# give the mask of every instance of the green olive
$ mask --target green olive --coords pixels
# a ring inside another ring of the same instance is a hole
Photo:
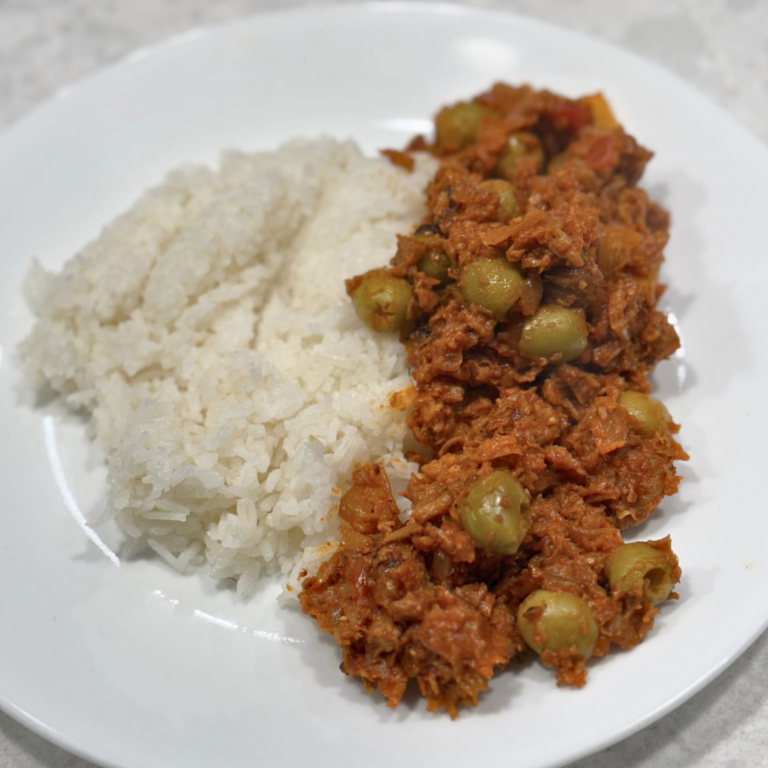
[[[563,649],[572,648],[576,656],[587,658],[591,655],[598,636],[598,626],[589,604],[582,598],[569,592],[553,592],[546,590],[538,590],[528,595],[519,607],[517,618],[519,630],[527,645],[540,654],[544,651],[559,651]]]
[[[551,158],[547,166],[547,173],[550,174],[556,173],[562,169],[564,165],[568,158],[565,152],[560,152],[562,153],[557,154]]]
[[[497,220],[505,223],[521,214],[517,199],[514,186],[508,181],[500,179],[492,179],[481,182],[480,187],[481,189],[492,192],[497,198]]]
[[[521,272],[504,257],[499,256],[475,261],[463,269],[460,278],[460,287],[463,298],[469,303],[476,304],[490,311],[496,320],[501,321],[505,319],[508,312],[519,300],[526,287],[525,279]]]
[[[533,359],[544,358],[551,358],[556,355],[560,355],[562,361],[567,362],[577,358],[585,351],[587,344],[588,330],[586,322],[579,312],[555,305],[540,306],[534,314],[525,321],[519,344],[520,353],[525,357]]]
[[[527,132],[516,132],[510,135],[508,143],[497,164],[496,171],[502,176],[506,176],[517,168],[519,160],[523,158],[530,158],[537,172],[544,166],[544,155],[541,143],[535,135]]]
[[[432,247],[422,257],[418,263],[418,269],[427,276],[438,281],[442,286],[450,281],[449,272],[451,262],[446,253],[437,247]]]
[[[483,480],[476,483],[470,491],[459,513],[464,529],[476,545],[496,554],[508,555],[516,552],[528,531],[531,521],[529,496],[518,480],[509,471],[497,470]]]
[[[643,436],[648,438],[653,436],[658,431],[662,429],[668,429],[672,419],[666,407],[657,399],[633,390],[628,390],[620,393],[618,400],[619,405],[638,421],[638,432]]]
[[[375,331],[382,332],[400,331],[405,325],[408,305],[413,295],[413,290],[406,280],[393,276],[387,269],[377,269],[365,274],[352,295],[353,304],[360,319]]]
[[[445,108],[439,112],[435,119],[437,144],[449,148],[463,149],[476,140],[480,123],[483,118],[493,114],[489,108],[474,102],[464,102]]]
[[[616,592],[631,593],[643,598],[653,606],[667,599],[673,588],[672,573],[674,565],[673,555],[658,549],[645,542],[636,542],[621,545],[610,554],[605,563],[604,569],[612,591]]]
[[[632,253],[640,244],[643,240],[643,236],[634,229],[627,227],[613,227],[606,230],[598,248],[597,262],[599,268],[604,275],[611,276],[619,273],[630,260]]]

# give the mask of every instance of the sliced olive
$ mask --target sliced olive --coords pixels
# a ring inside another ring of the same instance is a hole
[[[497,209],[496,216],[497,220],[505,223],[520,215],[520,209],[518,204],[514,186],[510,182],[499,179],[492,179],[481,182],[480,187],[483,189],[491,192],[496,196],[497,202]]]
[[[540,306],[534,314],[525,321],[520,339],[519,348],[521,355],[532,359],[549,358],[559,354],[561,360],[565,362],[577,359],[587,347],[588,328],[583,316],[577,311],[555,305]]]
[[[520,299],[523,292],[526,288],[526,282],[522,273],[504,257],[493,257],[476,261],[463,269],[460,278],[460,287],[462,295],[467,302],[476,304],[490,311],[496,320],[504,320],[507,314]]]
[[[508,471],[498,470],[473,486],[459,512],[459,516],[466,531],[475,544],[495,554],[512,554],[516,552],[526,535],[531,523],[529,496],[518,480]]]
[[[537,590],[527,596],[518,609],[518,628],[527,645],[539,654],[546,650],[555,651],[571,648],[575,656],[587,658],[591,655],[598,636],[598,626],[589,604],[582,598],[569,592],[553,592],[546,590]]]
[[[650,605],[655,605],[667,599],[673,588],[672,574],[675,564],[675,556],[658,549],[645,542],[636,542],[621,545],[610,554],[605,563],[604,569],[612,591],[633,594],[638,597],[642,596]]]
[[[618,400],[619,405],[638,421],[638,432],[645,437],[651,437],[660,430],[669,428],[672,419],[666,407],[657,399],[639,392],[631,390],[620,392]]]
[[[408,305],[413,295],[412,287],[406,280],[393,276],[387,269],[378,269],[365,274],[352,295],[353,304],[360,319],[374,330],[380,332],[391,332],[401,330],[405,324]]]
[[[489,108],[474,102],[464,102],[442,109],[435,118],[436,136],[438,145],[445,148],[456,149],[463,149],[476,140],[480,123],[483,118],[494,113]]]

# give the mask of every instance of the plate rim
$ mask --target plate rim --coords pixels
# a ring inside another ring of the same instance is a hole
[[[267,9],[237,16],[220,22],[192,27],[131,51],[112,62],[65,84],[13,121],[0,132],[0,147],[12,138],[17,132],[61,100],[92,82],[108,76],[115,70],[144,59],[152,58],[171,50],[222,34],[242,23],[262,19],[295,16],[330,16],[336,14],[419,14],[497,19],[542,30],[554,29],[570,36],[601,47],[675,82],[676,86],[686,91],[689,96],[719,112],[719,117],[727,121],[737,130],[766,150],[768,146],[751,128],[740,121],[721,104],[673,70],[616,43],[585,32],[514,11],[469,6],[443,0],[432,2],[425,0],[363,0],[358,3],[346,4],[333,0],[322,5],[303,5],[280,9]]]
[[[768,153],[768,146],[748,127],[743,124],[721,105],[674,71],[619,45],[593,35],[521,13],[493,8],[482,8],[445,2],[436,3],[405,0],[376,0],[353,4],[332,3],[316,6],[301,6],[252,12],[213,24],[198,26],[137,49],[113,62],[62,87],[5,128],[0,136],[0,152],[31,125],[45,116],[60,101],[98,81],[110,78],[113,73],[139,60],[155,58],[170,51],[221,35],[226,36],[242,22],[294,16],[309,17],[329,17],[335,15],[364,17],[379,14],[416,14],[461,17],[492,21],[496,19],[505,23],[542,31],[555,29],[567,35],[595,45],[612,54],[625,58],[670,80],[691,98],[706,106],[709,111],[716,110],[729,127]],[[575,751],[565,760],[559,759],[546,764],[548,768],[558,768],[603,750],[646,728],[694,696],[733,664],[768,628],[768,612],[753,632],[743,635],[728,654],[697,679],[668,700],[630,725],[608,734],[592,746]],[[15,704],[0,690],[0,710],[32,732],[72,754],[107,768],[133,768],[129,763],[117,762],[91,751]]]

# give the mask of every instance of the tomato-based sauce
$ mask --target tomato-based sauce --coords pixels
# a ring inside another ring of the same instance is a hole
[[[424,450],[406,493],[413,508],[403,522],[381,466],[362,466],[340,504],[341,542],[334,555],[303,583],[301,605],[343,648],[343,669],[396,705],[413,677],[432,710],[444,707],[455,717],[459,704],[475,705],[495,670],[520,653],[535,652],[562,684],[584,685],[586,660],[605,655],[613,643],[627,649],[642,640],[681,574],[668,539],[624,546],[620,531],[646,519],[678,485],[674,462],[688,458],[673,436],[679,430],[661,404],[650,396],[649,374],[680,345],[674,329],[656,306],[664,289],[657,278],[668,236],[668,215],[636,185],[651,155],[619,126],[601,95],[572,100],[546,92],[499,84],[471,101],[445,108],[437,116],[434,144],[418,138],[409,149],[430,151],[441,163],[426,191],[427,216],[414,233],[401,236],[391,265],[348,281],[347,288],[362,319],[378,331],[401,332],[416,390],[402,397],[410,406],[408,425]],[[401,153],[392,153],[392,161],[407,166]]]

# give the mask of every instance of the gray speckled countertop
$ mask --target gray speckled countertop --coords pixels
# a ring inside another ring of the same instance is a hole
[[[623,46],[678,73],[723,106],[764,141],[768,143],[768,0],[502,0],[463,0],[466,5],[512,11],[573,28]],[[268,9],[322,4],[322,0],[57,0],[0,0],[0,130],[9,126],[63,86],[124,57],[133,50],[194,27],[208,25]],[[764,635],[730,668],[695,697],[657,723],[613,747],[573,764],[569,768],[751,768],[768,764],[768,635]],[[0,768],[93,768],[91,763],[65,753],[0,712]]]

